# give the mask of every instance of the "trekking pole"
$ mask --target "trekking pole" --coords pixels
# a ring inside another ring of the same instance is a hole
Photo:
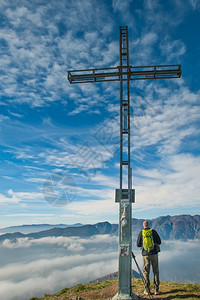
[[[138,269],[138,271],[143,282],[143,283],[145,290],[147,290],[149,298],[152,299],[154,299],[150,292],[150,290],[148,289],[146,281],[140,268],[136,260],[136,258],[133,252],[132,251],[132,256]]]

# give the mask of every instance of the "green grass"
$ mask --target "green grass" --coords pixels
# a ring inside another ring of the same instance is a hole
[[[117,293],[118,287],[118,280],[106,280],[108,281],[82,284],[78,284],[72,288],[66,288],[62,289],[59,293],[52,295],[46,295],[42,298],[31,298],[30,300],[75,300],[76,298],[80,298],[84,300],[106,300],[111,299]],[[200,299],[200,284],[185,283],[167,282],[161,282],[160,287],[161,295],[153,295],[154,299],[167,300],[174,300],[181,299],[194,300]],[[133,292],[141,299],[149,299],[148,296],[144,297],[143,293],[144,289],[143,283],[141,279],[133,279],[132,286]],[[151,290],[153,293],[153,284],[151,281]]]
[[[63,289],[57,294],[58,296],[66,293],[69,289],[70,288],[65,288]]]

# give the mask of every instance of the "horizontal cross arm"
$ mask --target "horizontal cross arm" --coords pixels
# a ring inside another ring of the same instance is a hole
[[[71,84],[80,83],[96,82],[111,81],[119,81],[120,79],[120,74],[119,69],[118,67],[114,67],[112,68],[92,69],[68,71],[68,79]]]
[[[127,75],[129,80],[144,80],[153,79],[176,78],[180,78],[181,74],[181,65],[162,65],[158,66],[145,66],[131,67],[133,66],[125,67],[116,67],[110,68],[94,69],[76,70],[72,71],[68,71],[68,79],[71,84],[82,83],[112,81],[120,81],[121,76],[125,78],[124,80],[127,80]]]

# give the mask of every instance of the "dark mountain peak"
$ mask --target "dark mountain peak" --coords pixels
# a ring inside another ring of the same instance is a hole
[[[161,238],[166,239],[179,239],[183,240],[190,239],[195,239],[200,237],[200,217],[199,215],[193,216],[185,214],[186,215],[166,216],[157,218],[152,221],[152,227],[157,230],[161,237]]]
[[[112,234],[117,232],[118,230],[118,225],[116,224],[111,224],[107,221],[105,222],[100,222],[96,224],[95,225],[98,230],[99,230],[99,234]]]
[[[20,232],[17,232],[13,233],[8,233],[0,235],[0,241],[6,240],[7,239],[11,240],[16,241],[17,238],[22,238],[26,236],[27,235],[25,235]]]

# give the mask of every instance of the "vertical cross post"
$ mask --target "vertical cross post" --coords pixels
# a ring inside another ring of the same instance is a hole
[[[132,171],[130,165],[130,102],[129,79],[129,54],[128,31],[128,26],[120,27],[119,36],[120,68],[119,66],[120,80],[120,189],[116,191],[116,202],[119,202],[119,245],[118,288],[118,294],[112,299],[133,299],[134,297],[131,286],[132,272],[132,262],[131,258],[132,250],[132,201],[135,199],[132,199]]]

